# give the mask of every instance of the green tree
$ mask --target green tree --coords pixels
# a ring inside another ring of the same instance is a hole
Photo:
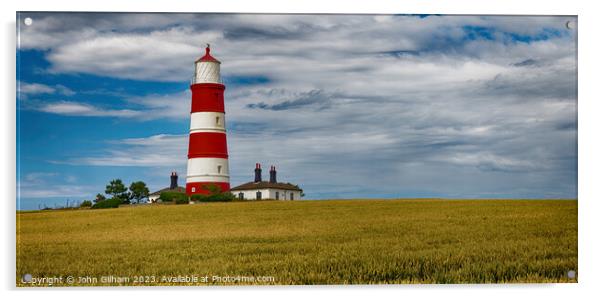
[[[91,207],[92,205],[92,201],[88,200],[84,200],[80,205],[80,207]]]
[[[139,181],[131,183],[129,188],[130,192],[130,198],[136,201],[136,203],[140,203],[140,202],[143,198],[147,198],[149,194],[149,190],[144,182],[140,181]]]
[[[110,181],[110,183],[106,186],[105,193],[111,195],[113,199],[118,199],[122,201],[124,203],[128,203],[130,202],[129,197],[129,193],[128,195],[127,189],[121,180],[122,179],[117,179]]]
[[[95,198],[94,201],[94,203],[96,203],[106,200],[106,197],[103,195],[99,193],[98,193]]]

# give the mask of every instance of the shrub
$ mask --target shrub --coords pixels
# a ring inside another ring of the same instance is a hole
[[[178,196],[179,193],[175,192],[161,192],[159,199],[163,202],[172,202],[176,196]]]
[[[160,195],[159,200],[160,198],[162,202],[174,202],[175,200],[175,204],[187,204],[188,202],[188,198],[186,194],[185,193],[175,192],[162,192]]]
[[[220,186],[219,186],[215,184],[212,183],[205,185],[201,188],[207,191],[211,195],[213,195],[221,193],[222,190],[221,190]]]
[[[81,208],[88,207],[92,207],[93,204],[92,201],[88,200],[84,200],[80,205]]]
[[[100,209],[111,208],[115,208],[120,207],[118,206],[124,202],[121,199],[117,198],[112,198],[110,199],[101,201],[95,204],[90,208],[95,209]]]
[[[191,201],[195,201],[195,202],[199,201],[203,201],[204,198],[208,196],[200,194],[194,194],[192,195],[191,196]]]
[[[176,198],[176,202],[174,203],[179,204],[188,204],[189,202],[189,200],[187,196],[185,195],[187,194],[181,194],[184,196],[178,197]]]
[[[232,201],[236,199],[235,195],[229,192],[225,192],[223,193],[219,193],[211,194],[207,195],[197,194],[191,196],[191,200],[201,202],[227,202]]]

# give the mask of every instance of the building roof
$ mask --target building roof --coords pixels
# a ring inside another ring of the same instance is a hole
[[[290,183],[271,183],[267,181],[263,181],[259,182],[249,182],[235,187],[230,189],[230,191],[253,190],[258,189],[279,189],[297,191],[303,191],[298,186]]]
[[[149,196],[152,195],[159,195],[163,192],[174,192],[185,193],[186,191],[187,190],[183,187],[182,187],[179,186],[174,189],[170,189],[169,187],[165,188],[162,189],[149,194]]]
[[[215,62],[220,63],[220,61],[219,61],[212,56],[210,54],[210,48],[207,44],[206,51],[205,55],[197,60],[196,62]]]

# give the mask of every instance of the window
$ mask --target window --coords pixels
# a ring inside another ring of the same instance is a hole
[[[257,191],[256,194],[256,200],[260,200],[262,199],[262,195],[261,191]]]
[[[290,200],[294,200],[294,195],[291,191],[290,196]]]
[[[244,200],[244,195],[241,191],[238,195],[238,196],[240,200]]]
[[[223,166],[219,165],[218,164],[217,169],[218,174],[221,174],[222,167]]]
[[[196,190],[196,188],[194,187],[192,187],[191,192],[193,192],[193,194]]]
[[[275,196],[276,200],[279,200],[279,193],[280,192],[276,191]]]
[[[220,126],[220,118],[218,115],[216,118],[216,126]]]

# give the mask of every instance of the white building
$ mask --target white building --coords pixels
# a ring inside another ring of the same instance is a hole
[[[275,200],[300,200],[303,192],[303,190],[296,185],[289,183],[279,183],[276,179],[276,170],[274,166],[271,166],[270,173],[270,181],[262,181],[261,176],[261,165],[257,162],[255,170],[255,180],[230,189],[230,192],[242,200],[264,200],[268,199]]]
[[[149,194],[148,199],[148,203],[157,203],[162,192],[174,192],[185,193],[186,189],[183,187],[179,187],[178,184],[178,176],[176,172],[175,171],[171,173],[170,180],[170,187],[164,188],[162,189]]]

